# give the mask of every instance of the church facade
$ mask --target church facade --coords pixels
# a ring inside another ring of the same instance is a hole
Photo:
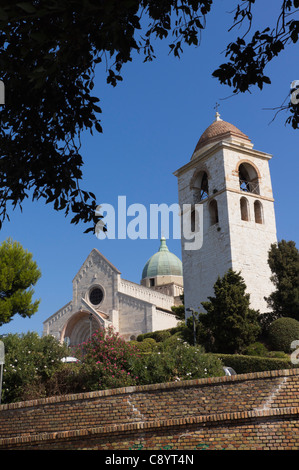
[[[98,328],[107,328],[111,326],[126,340],[136,339],[139,334],[170,328],[177,325],[177,320],[170,307],[180,304],[180,296],[183,292],[182,264],[180,259],[168,250],[165,238],[161,238],[159,251],[148,260],[143,270],[141,284],[122,279],[120,271],[96,249],[93,249],[73,279],[73,295],[72,300],[47,319],[44,323],[43,335],[51,334],[61,342],[65,341],[72,346],[85,342]]]

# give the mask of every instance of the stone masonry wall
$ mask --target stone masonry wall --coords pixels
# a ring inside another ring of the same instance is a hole
[[[109,390],[73,395],[62,396],[0,406],[0,450],[11,449],[94,449],[102,450],[157,449],[270,449],[299,449],[299,369],[274,371],[225,377],[212,378]]]

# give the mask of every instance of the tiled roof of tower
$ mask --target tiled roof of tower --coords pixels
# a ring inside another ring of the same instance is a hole
[[[242,132],[235,126],[227,122],[220,119],[219,113],[216,113],[216,118],[212,124],[204,131],[199,140],[194,151],[195,152],[207,144],[218,140],[222,140],[226,136],[232,135],[233,136],[247,140],[249,142],[251,142],[248,136]]]

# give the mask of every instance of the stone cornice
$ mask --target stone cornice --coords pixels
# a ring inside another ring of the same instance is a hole
[[[234,150],[235,152],[267,160],[269,160],[273,157],[270,154],[260,151],[238,145],[230,142],[225,141],[221,141],[216,144],[205,151],[201,153],[199,152],[197,156],[193,158],[186,164],[177,170],[173,174],[177,177],[182,174],[189,170],[195,166],[199,163],[205,162],[208,158],[219,150],[222,149]]]

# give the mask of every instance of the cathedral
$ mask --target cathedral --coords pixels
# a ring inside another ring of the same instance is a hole
[[[159,250],[145,263],[140,284],[122,279],[120,271],[96,249],[92,250],[74,278],[72,300],[44,322],[44,334],[49,334],[71,345],[79,344],[89,338],[93,331],[111,326],[126,340],[135,339],[139,334],[171,328],[178,324],[171,307],[180,304],[180,295],[184,294],[186,316],[191,315],[192,310],[203,311],[201,304],[214,294],[213,287],[218,277],[224,275],[230,268],[241,273],[250,295],[251,307],[263,313],[267,311],[265,299],[273,290],[268,262],[268,253],[271,244],[277,242],[274,205],[269,165],[271,155],[254,149],[249,137],[232,124],[222,120],[217,111],[215,119],[200,137],[190,160],[174,173],[178,182],[178,202],[182,212],[185,206],[191,207],[191,232],[195,236],[200,230],[202,241],[199,249],[187,249],[182,233],[182,261],[168,250],[165,238],[161,238]],[[201,210],[202,218],[196,216],[198,206]]]
[[[79,344],[87,340],[93,332],[100,328],[107,328],[111,326],[126,340],[133,340],[140,334],[157,330],[167,329],[177,325],[177,321],[171,307],[181,303],[180,296],[183,292],[182,262],[177,256],[169,251],[164,237],[161,238],[159,250],[145,264],[140,285],[122,278],[119,270],[96,249],[93,249],[73,279],[73,299],[44,322],[43,335],[51,334],[60,341],[65,341],[72,346]]]

